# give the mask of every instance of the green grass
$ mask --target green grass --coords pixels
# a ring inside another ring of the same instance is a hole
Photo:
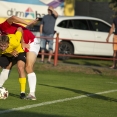
[[[76,61],[78,60],[72,60],[71,64],[65,64],[64,65],[62,61],[59,61],[58,65],[55,67],[51,66],[53,65],[36,63],[35,68],[36,73],[37,77],[37,82],[36,95],[37,99],[36,101],[24,100],[19,99],[20,88],[18,80],[18,76],[16,68],[17,67],[13,67],[13,69],[8,80],[7,81],[4,85],[9,91],[10,95],[9,96],[6,100],[0,100],[0,112],[9,109],[27,106],[28,105],[38,104],[46,102],[50,102],[54,100],[58,100],[63,99],[75,97],[83,95],[91,94],[91,96],[71,100],[62,102],[55,103],[48,105],[44,105],[26,109],[14,111],[7,113],[0,114],[0,117],[27,117],[25,116],[32,117],[116,117],[117,113],[116,109],[117,107],[117,92],[113,92],[104,94],[96,94],[94,93],[108,91],[117,89],[117,77],[116,70],[113,70],[108,68],[112,63],[113,62],[103,61],[101,64],[100,63],[101,61],[86,60],[83,62],[82,60]],[[80,63],[77,65],[72,65],[71,66],[72,62]],[[26,90],[27,94],[29,91],[28,84],[27,82],[27,86]],[[99,66],[94,66],[99,63],[101,65]],[[88,64],[86,65],[83,64],[87,62]]]

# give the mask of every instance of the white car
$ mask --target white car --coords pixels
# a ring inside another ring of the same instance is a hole
[[[103,20],[98,18],[83,16],[75,16],[71,17],[63,16],[59,16],[56,21],[55,27],[55,31],[60,34],[59,35],[60,40],[59,47],[59,54],[68,55],[68,54],[81,55],[85,55],[102,56],[113,56],[113,45],[109,43],[105,43],[110,29],[112,25]],[[37,24],[32,27],[28,27],[37,37],[40,36],[39,31],[39,24]],[[60,59],[66,59],[70,57],[63,56],[59,56]],[[111,35],[109,42],[113,42],[113,35]],[[54,42],[54,51],[55,49],[55,40]],[[56,37],[56,34],[53,36]],[[104,43],[99,43],[102,42]],[[63,39],[65,40],[62,40]],[[89,42],[86,42],[87,41]]]

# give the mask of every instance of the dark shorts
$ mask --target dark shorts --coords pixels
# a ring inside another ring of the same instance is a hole
[[[17,57],[9,57],[5,55],[0,56],[0,65],[2,68],[6,68],[10,63],[11,61],[13,64],[13,65],[17,63],[17,62],[21,60],[22,61],[25,63],[26,61],[26,53],[24,52],[20,53],[19,53]]]

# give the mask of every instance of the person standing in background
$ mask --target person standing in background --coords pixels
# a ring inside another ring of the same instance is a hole
[[[112,26],[111,27],[107,38],[106,41],[109,42],[109,38],[111,35],[111,33],[112,35],[114,31],[113,44],[113,65],[109,68],[116,69],[116,65],[117,53],[117,43],[116,45],[117,41],[117,18],[116,16],[113,20]]]
[[[49,39],[49,38],[53,38],[54,34],[54,30],[55,22],[58,16],[58,13],[54,10],[52,6],[49,6],[48,9],[48,14],[44,16],[41,22],[40,29],[40,37],[42,37],[41,40],[40,44],[42,56],[41,54],[41,61],[40,62],[44,63],[44,55],[46,47],[47,42],[48,43],[49,49],[49,56],[47,62],[48,63],[49,63],[50,65],[53,51],[53,39]],[[43,38],[43,37],[47,37],[48,38]]]

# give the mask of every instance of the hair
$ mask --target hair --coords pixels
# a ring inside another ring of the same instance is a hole
[[[3,44],[9,43],[9,37],[6,35],[1,35],[0,38],[0,43]]]

